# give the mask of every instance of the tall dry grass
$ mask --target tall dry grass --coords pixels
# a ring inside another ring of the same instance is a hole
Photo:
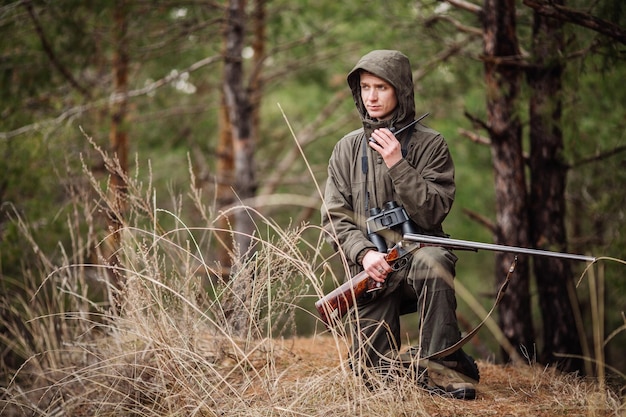
[[[3,300],[2,343],[20,365],[4,367],[0,401],[1,416],[317,416],[379,416],[475,415],[502,407],[502,397],[519,398],[511,407],[519,407],[536,398],[535,413],[554,406],[564,414],[573,409],[592,415],[617,415],[624,411],[618,394],[601,385],[533,366],[521,370],[503,369],[500,374],[493,364],[480,364],[497,380],[515,372],[508,383],[487,389],[485,399],[491,404],[469,403],[431,397],[406,378],[385,378],[370,374],[368,386],[351,372],[344,356],[348,341],[342,327],[326,333],[323,354],[305,356],[295,353],[287,336],[295,333],[295,316],[306,298],[322,295],[324,281],[338,283],[322,254],[322,238],[312,243],[304,234],[321,232],[309,224],[283,228],[250,207],[234,207],[229,210],[247,210],[257,221],[254,255],[244,259],[239,252],[233,254],[234,269],[225,281],[223,268],[207,252],[216,239],[218,218],[229,213],[214,213],[204,205],[202,194],[192,186],[189,199],[204,221],[202,228],[185,225],[181,203],[176,211],[157,208],[154,188],[128,176],[128,206],[116,254],[120,264],[107,265],[101,252],[108,237],[94,238],[101,227],[94,213],[112,210],[107,188],[85,169],[86,187],[71,187],[73,205],[67,220],[71,247],[60,247],[55,259],[39,250],[26,222],[15,213],[24,238],[30,241],[38,267],[24,270],[24,280],[10,284],[15,292]],[[125,278],[121,289],[110,285],[112,271]],[[116,162],[101,152],[110,170],[120,172]],[[307,343],[316,344],[323,336],[313,335]]]

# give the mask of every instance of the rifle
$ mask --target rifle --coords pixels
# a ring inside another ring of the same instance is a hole
[[[552,257],[591,262],[595,262],[596,258],[592,256],[580,255],[510,246],[469,241],[409,233],[404,233],[403,239],[388,251],[385,259],[395,272],[408,264],[408,256],[417,250],[427,246],[438,246],[450,249],[473,250],[471,251],[486,250]],[[315,306],[323,322],[329,327],[344,316],[359,298],[366,294],[382,289],[382,284],[370,278],[366,272],[362,271],[317,301]]]

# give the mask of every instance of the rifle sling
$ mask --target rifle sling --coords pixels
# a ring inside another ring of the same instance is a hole
[[[494,311],[502,299],[508,285],[511,275],[514,271],[517,263],[517,256],[516,256],[503,282],[498,291],[494,304],[491,309],[482,321],[471,331],[453,345],[447,348],[420,359],[425,361],[431,359],[441,359],[454,353],[463,347],[468,341],[472,339],[486,322]]]

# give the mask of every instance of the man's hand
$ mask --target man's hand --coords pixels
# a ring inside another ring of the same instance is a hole
[[[388,273],[392,270],[390,266],[385,259],[386,254],[372,250],[369,250],[365,255],[363,259],[362,264],[364,269],[370,277],[376,281],[380,282],[384,282],[386,278]]]
[[[372,137],[376,142],[370,141],[369,146],[381,155],[387,167],[390,168],[402,159],[401,144],[390,130],[386,128],[380,128],[382,129],[377,129],[372,133]]]

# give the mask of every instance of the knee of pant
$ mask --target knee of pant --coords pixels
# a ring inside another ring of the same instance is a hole
[[[424,266],[434,267],[435,265],[439,265],[447,270],[454,271],[455,266],[457,259],[456,255],[449,250],[441,247],[424,247],[413,253],[413,263],[421,264]]]
[[[438,247],[427,247],[419,250],[414,254],[408,275],[408,279],[413,282],[413,287],[420,288],[424,285],[424,281],[432,279],[437,282],[432,282],[429,284],[438,286],[438,282],[446,282],[448,287],[453,287],[453,282],[455,274],[455,266],[457,258],[454,254],[446,249]]]

